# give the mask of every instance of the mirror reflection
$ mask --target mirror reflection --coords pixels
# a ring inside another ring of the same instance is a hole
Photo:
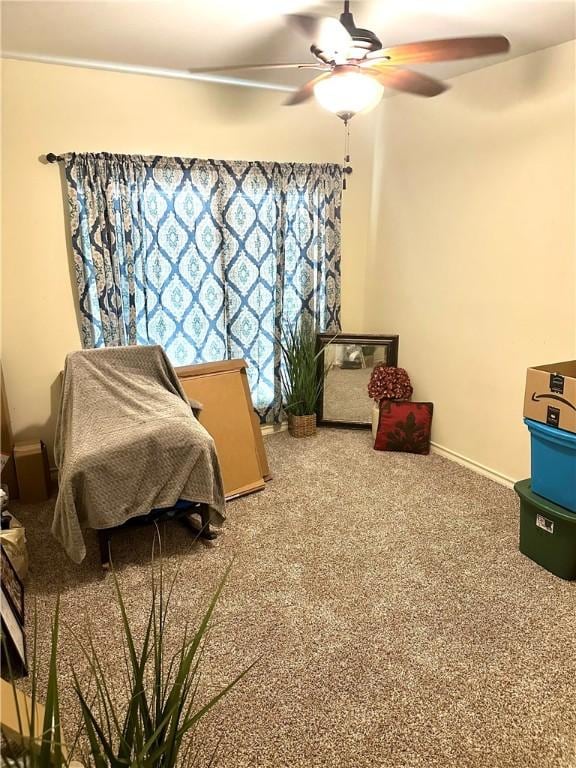
[[[374,366],[381,363],[389,363],[389,347],[385,345],[357,343],[342,343],[335,341],[324,348],[324,367],[325,375],[323,405],[323,420],[365,423],[371,422],[373,402],[368,395],[367,389]]]

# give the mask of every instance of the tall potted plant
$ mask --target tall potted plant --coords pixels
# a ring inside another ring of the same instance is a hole
[[[316,329],[313,322],[303,318],[296,324],[284,327],[281,345],[283,355],[283,364],[281,368],[281,375],[284,409],[288,415],[289,433],[295,437],[308,437],[316,434],[316,408],[323,385],[323,377],[318,376],[317,364],[319,353],[316,349]]]
[[[91,636],[74,636],[90,667],[91,681],[82,683],[73,669],[72,677],[81,715],[81,722],[69,752],[64,746],[61,724],[57,653],[59,630],[59,600],[52,625],[52,637],[46,698],[42,722],[34,721],[38,716],[38,673],[42,663],[37,656],[37,625],[34,632],[30,703],[21,706],[16,687],[12,681],[19,731],[8,740],[0,762],[8,768],[164,768],[213,766],[216,752],[201,762],[194,754],[200,744],[194,744],[195,726],[256,663],[251,664],[203,704],[198,700],[197,693],[202,658],[215,607],[229,574],[228,568],[197,627],[176,625],[175,647],[170,649],[167,629],[172,625],[171,604],[177,576],[165,584],[160,560],[159,577],[153,573],[151,597],[142,632],[135,633],[127,614],[125,602],[115,572],[113,578],[124,645],[125,674],[122,688],[115,688],[115,668],[105,666]],[[80,751],[82,764],[73,758]]]

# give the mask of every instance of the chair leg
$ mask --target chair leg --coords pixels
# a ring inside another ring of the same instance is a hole
[[[110,567],[110,548],[111,534],[108,529],[102,529],[97,531],[98,535],[101,565],[104,570],[108,570]]]
[[[216,538],[217,534],[210,527],[210,517],[209,508],[207,504],[201,504],[199,511],[202,527],[200,533],[200,537],[207,540],[212,540]]]
[[[207,504],[200,504],[197,508],[192,510],[187,514],[179,518],[188,528],[194,532],[197,537],[206,540],[213,540],[218,536],[210,527],[210,519],[209,508]],[[200,529],[193,521],[191,516],[197,513],[200,517],[201,523]]]

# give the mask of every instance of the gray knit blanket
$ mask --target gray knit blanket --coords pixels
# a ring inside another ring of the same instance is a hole
[[[225,503],[220,469],[213,439],[195,418],[175,372],[160,346],[132,346],[79,351],[67,355],[55,439],[55,458],[59,473],[59,486],[52,531],[74,562],[81,563],[86,553],[83,532],[84,528],[103,529],[117,526],[136,516],[146,515],[153,509],[170,507],[180,499],[209,504],[212,521],[218,525],[224,520]]]

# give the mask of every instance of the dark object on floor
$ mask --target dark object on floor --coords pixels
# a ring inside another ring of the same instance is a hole
[[[82,562],[86,552],[82,529],[109,529],[123,525],[128,519],[149,515],[151,510],[172,508],[180,498],[206,504],[215,526],[223,522],[225,505],[219,463],[213,439],[195,417],[188,399],[166,355],[160,346],[132,346],[86,350],[67,355],[55,442],[55,457],[59,472],[59,491],[55,509],[52,531],[75,562]]]
[[[2,588],[10,601],[20,624],[24,625],[24,586],[16,571],[4,546],[0,545],[1,581]]]
[[[564,508],[539,496],[532,491],[530,478],[515,484],[514,488],[520,499],[520,535],[519,548],[521,552],[547,570],[565,580],[576,580],[576,515]]]
[[[359,369],[363,367],[366,367],[365,358],[362,347],[358,345],[348,345],[343,348],[343,358],[340,367],[343,369]]]
[[[428,454],[430,450],[430,438],[433,408],[433,404],[407,401],[398,401],[382,400],[380,404],[380,415],[378,429],[374,445],[374,450],[387,451],[395,451],[419,454]]]
[[[112,536],[133,527],[170,520],[177,520],[182,523],[200,538],[204,540],[213,540],[217,534],[210,529],[210,513],[208,505],[183,500],[179,500],[172,508],[152,510],[148,515],[130,518],[124,525],[98,530],[100,556],[102,567],[106,569],[110,567],[111,542]],[[200,525],[196,526],[190,517],[196,514],[200,516]]]
[[[27,658],[25,632],[23,621],[21,621],[3,582],[1,586],[0,612],[1,618],[1,636],[2,640],[0,648],[0,666],[3,676],[13,677],[20,676],[27,676]]]

